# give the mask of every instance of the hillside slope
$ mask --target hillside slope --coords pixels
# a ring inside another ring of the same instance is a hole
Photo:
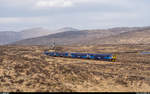
[[[27,39],[19,41],[13,43],[11,44],[20,45],[48,45],[54,41],[58,45],[73,45],[71,44],[78,45],[88,45],[107,44],[139,44],[143,43],[146,44],[150,43],[150,27],[133,27],[131,28],[125,27],[123,28],[116,28],[101,30],[84,30],[78,31],[80,30],[75,31],[71,31],[61,32],[53,34],[48,34],[50,35],[40,37]]]
[[[48,36],[46,35],[53,34],[62,32],[71,31],[80,31],[77,29],[69,27],[65,27],[57,30],[50,30],[39,27],[37,28],[26,29],[19,32],[6,31],[0,32],[0,45],[9,44],[10,44],[14,42],[26,39],[39,37],[44,36]]]
[[[145,29],[143,30],[139,30],[132,32],[128,32],[122,33],[118,35],[110,36],[110,37],[95,39],[97,40],[93,43],[104,44],[149,44],[150,42],[150,29]],[[93,42],[92,40],[91,42]]]
[[[99,38],[108,37],[106,36],[116,35],[116,33],[106,30],[91,30],[93,31],[88,30],[85,30],[81,31],[70,31],[53,34],[49,34],[51,35],[41,37],[28,39],[20,41],[18,41],[12,44],[25,45],[48,45],[52,42],[54,41],[57,43],[55,44],[62,45],[77,44],[84,44],[86,42],[91,40],[92,39]]]
[[[21,37],[21,34],[16,32],[10,31],[2,31],[4,32],[0,32],[0,45],[1,45],[13,42],[23,39]]]
[[[37,37],[44,36],[50,34],[51,34],[50,30],[42,28],[38,27],[40,28],[37,28],[27,29],[17,33],[20,33],[22,35],[22,39],[34,38]]]
[[[44,36],[52,33],[49,31],[49,30],[41,28],[33,28],[31,29],[27,29],[19,32],[11,31],[1,31],[0,34],[0,45],[3,45],[11,43],[17,41],[25,39],[39,37],[40,36]]]

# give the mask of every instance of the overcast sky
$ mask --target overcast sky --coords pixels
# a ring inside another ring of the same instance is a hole
[[[42,27],[50,29],[58,29],[64,27],[72,27],[80,29],[99,29],[103,28],[120,27],[125,27],[130,26],[128,27],[139,26],[149,26],[150,24],[150,0],[0,0],[0,31],[7,30],[22,30],[28,28]]]

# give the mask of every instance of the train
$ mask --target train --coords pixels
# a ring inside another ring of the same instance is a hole
[[[60,57],[76,58],[87,59],[101,60],[108,61],[116,61],[116,55],[108,54],[102,54],[88,53],[76,53],[62,52],[51,52],[45,51],[44,54],[49,56]]]

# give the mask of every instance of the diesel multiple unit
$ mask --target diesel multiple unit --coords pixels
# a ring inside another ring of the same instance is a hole
[[[61,52],[50,52],[47,51],[43,53],[50,56],[59,57],[65,57],[76,58],[89,59],[101,60],[114,61],[116,60],[116,56],[115,56],[111,54],[101,54],[87,53],[75,53]]]

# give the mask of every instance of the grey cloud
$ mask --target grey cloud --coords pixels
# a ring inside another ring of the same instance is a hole
[[[11,26],[17,30],[22,28],[29,27],[36,27],[44,26],[52,29],[69,26],[69,27],[84,28],[103,28],[112,27],[117,26],[115,27],[124,26],[131,26],[142,25],[140,26],[146,25],[150,25],[149,18],[150,15],[149,10],[150,6],[149,5],[150,1],[148,0],[126,0],[127,3],[121,4],[120,3],[116,4],[114,4],[118,2],[117,1],[126,1],[124,0],[120,0],[114,1],[114,3],[94,3],[89,2],[85,3],[79,3],[74,6],[70,7],[58,8],[46,7],[48,8],[35,8],[34,4],[36,0],[24,0],[24,2],[20,2],[19,0],[8,0],[4,1],[5,0],[0,0],[0,19],[3,19],[4,23],[1,20],[0,25],[0,29],[13,29],[10,27],[4,27],[7,26]],[[6,18],[19,19],[21,20],[19,21],[15,21]],[[11,5],[12,1],[14,2],[13,5],[12,3]],[[18,3],[16,2],[19,1]]]

